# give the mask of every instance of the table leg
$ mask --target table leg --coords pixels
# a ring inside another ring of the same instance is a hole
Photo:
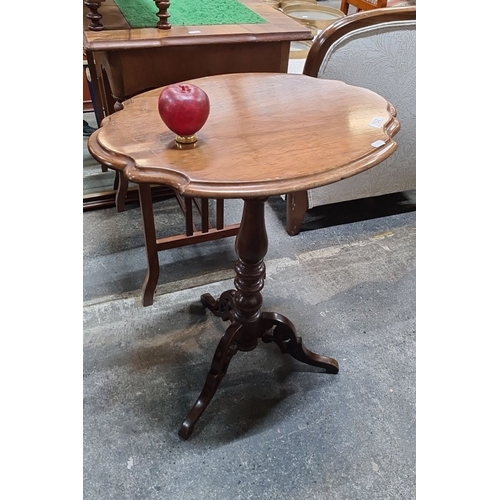
[[[153,305],[154,295],[159,278],[160,271],[154,217],[151,188],[150,184],[138,184],[141,211],[143,220],[143,227],[148,266],[147,274],[142,288],[143,306]]]
[[[125,172],[119,171],[121,172],[117,172],[118,180],[116,189],[115,202],[116,208],[119,213],[125,211],[125,207],[127,195],[128,190],[129,182],[127,178],[124,173]]]
[[[225,375],[231,359],[238,350],[237,344],[235,340],[242,327],[233,323],[228,328],[220,341],[213,358],[212,365],[201,393],[198,399],[188,414],[179,431],[179,436],[186,440],[194,430],[194,426],[212,399],[221,381]]]
[[[262,336],[262,341],[266,343],[273,342],[277,343],[280,348],[282,353],[287,353],[297,360],[307,364],[325,369],[327,373],[337,374],[339,370],[338,362],[335,359],[310,352],[302,343],[302,339],[297,336],[294,326],[289,319],[278,313],[262,312],[262,322],[265,332]]]
[[[301,338],[297,336],[294,326],[290,320],[281,314],[261,311],[262,301],[261,291],[264,285],[265,275],[265,265],[263,260],[268,248],[268,242],[264,214],[266,198],[245,200],[240,228],[235,244],[238,257],[235,267],[236,275],[235,282],[235,290],[227,290],[220,295],[219,299],[215,299],[209,294],[202,295],[201,300],[202,304],[218,317],[231,322],[220,342],[214,355],[211,368],[200,396],[188,414],[179,431],[180,437],[187,439],[191,434],[197,421],[212,399],[227,369],[233,355],[238,351],[250,351],[256,347],[260,338],[264,342],[275,342],[283,353],[287,353],[299,361],[325,369],[327,373],[338,374],[339,366],[335,359],[313,353],[303,346]]]

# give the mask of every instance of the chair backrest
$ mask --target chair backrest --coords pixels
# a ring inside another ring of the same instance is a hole
[[[385,8],[387,4],[387,0],[341,0],[340,10],[345,13],[344,14],[348,15],[349,6],[352,6],[356,8],[360,11],[369,10],[377,8]]]
[[[377,174],[394,170],[396,176],[408,171],[412,177],[401,182],[404,189],[414,189],[416,165],[416,6],[411,7],[387,8],[362,12],[344,17],[336,21],[317,36],[308,53],[304,67],[303,73],[315,77],[339,80],[351,85],[363,87],[378,93],[395,106],[402,130],[395,136],[399,148],[383,163],[391,167],[384,170],[378,170]]]

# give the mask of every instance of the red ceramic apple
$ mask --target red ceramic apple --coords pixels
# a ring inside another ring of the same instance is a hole
[[[166,86],[160,94],[158,102],[158,110],[161,118],[168,128],[177,135],[176,142],[183,144],[191,144],[196,142],[197,138],[196,133],[201,129],[208,119],[210,108],[210,104],[208,96],[202,89],[195,85],[186,83],[177,83]]]

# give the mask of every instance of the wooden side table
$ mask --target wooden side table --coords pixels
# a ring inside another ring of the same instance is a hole
[[[89,141],[89,149],[97,160],[124,173],[130,180],[139,184],[142,209],[149,211],[148,189],[151,184],[167,184],[184,195],[198,197],[242,198],[245,204],[237,238],[234,289],[224,291],[217,300],[209,294],[202,295],[201,302],[217,316],[230,323],[215,352],[211,367],[200,395],[180,428],[179,435],[186,440],[190,436],[196,423],[209,404],[226,372],[233,356],[239,351],[251,351],[259,341],[276,343],[282,351],[302,362],[325,369],[329,373],[337,373],[339,368],[336,359],[312,353],[304,346],[291,321],[279,313],[262,311],[265,270],[264,258],[267,252],[268,244],[264,215],[265,202],[270,196],[318,187],[355,175],[376,165],[394,152],[397,146],[393,139],[400,126],[393,106],[376,93],[340,82],[301,75],[248,73],[207,77],[191,81],[207,92],[211,102],[211,115],[198,136],[197,148],[189,150],[176,149],[173,133],[165,127],[158,114],[157,103],[161,88],[138,96],[126,102],[123,110],[105,119],[102,128],[93,134]],[[145,220],[145,236],[153,230]]]

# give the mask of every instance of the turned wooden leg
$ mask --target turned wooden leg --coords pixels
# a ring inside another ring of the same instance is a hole
[[[234,323],[227,328],[226,332],[220,341],[213,357],[211,368],[207,376],[205,384],[198,399],[188,414],[181,427],[178,433],[181,438],[186,439],[192,434],[196,423],[209,404],[227,371],[231,359],[238,350],[236,342],[236,338],[242,327]]]
[[[234,282],[236,289],[225,291],[217,301],[209,294],[204,294],[201,298],[202,304],[223,320],[230,320],[245,327],[238,338],[238,349],[243,350],[251,350],[255,348],[261,335],[260,321],[261,317],[262,296],[260,292],[264,286],[265,274],[265,265],[263,260],[268,248],[268,241],[264,218],[266,198],[245,200],[240,227],[235,242],[235,247],[238,258],[235,265],[236,276]]]
[[[93,31],[100,31],[104,29],[104,27],[100,21],[102,19],[102,15],[98,11],[101,5],[101,0],[84,0],[84,4],[89,8],[89,12],[85,15],[89,20],[88,28]]]
[[[307,191],[298,191],[300,192],[291,193],[286,195],[287,204],[286,215],[286,231],[292,236],[299,233],[306,213],[308,209],[308,202]]]
[[[317,354],[310,351],[302,344],[302,339],[297,336],[294,326],[288,318],[278,313],[264,312],[262,315],[262,324],[266,331],[262,337],[263,342],[275,342],[283,353],[287,353],[299,361],[307,364],[325,369],[329,373],[336,374],[340,371],[338,363],[335,359]]]
[[[187,439],[191,434],[195,424],[210,402],[227,370],[231,358],[238,350],[247,351],[255,348],[261,335],[261,313],[262,297],[259,291],[263,288],[265,275],[265,266],[263,260],[268,248],[268,241],[264,218],[264,205],[267,198],[245,200],[240,228],[235,243],[236,251],[239,257],[235,265],[236,277],[234,282],[236,290],[229,290],[224,292],[217,301],[209,294],[202,295],[201,300],[202,304],[223,320],[231,320],[231,324],[227,329],[218,346],[213,359],[212,366],[201,394],[182,425],[179,434],[182,438]]]
[[[160,271],[154,217],[151,188],[149,184],[141,184],[139,186],[139,196],[143,221],[143,227],[148,266],[147,274],[142,288],[143,302],[143,306],[148,306],[153,304],[154,295],[158,281]]]
[[[155,0],[156,6],[158,7],[158,11],[156,15],[159,19],[159,20],[156,26],[159,29],[170,29],[171,25],[168,21],[169,16],[170,18],[170,13],[167,11],[170,6],[170,0]]]
[[[265,222],[265,202],[268,198],[245,199],[240,228],[234,244],[238,258],[235,265],[236,277],[234,281],[236,292],[234,296],[234,321],[245,326],[237,347],[244,351],[249,351],[255,348],[261,335],[260,321],[261,317],[261,308],[263,300],[261,293],[264,284],[266,267],[263,259],[268,251],[268,240]]]

